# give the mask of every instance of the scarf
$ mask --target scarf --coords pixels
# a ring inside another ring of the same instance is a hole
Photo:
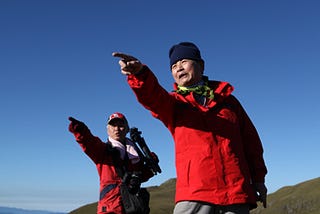
[[[108,140],[114,148],[115,147],[118,151],[119,149],[121,159],[124,160],[126,152],[128,156],[128,158],[132,164],[139,162],[140,158],[135,148],[135,146],[133,142],[131,142],[127,137],[126,140],[126,145],[124,145],[120,142],[115,140],[110,137],[108,137]]]
[[[202,96],[206,97],[210,99],[214,99],[214,93],[213,89],[211,89],[208,85],[208,81],[201,81],[200,83],[194,86],[185,87],[183,86],[177,86],[177,90],[175,90],[175,92],[181,94],[181,95],[185,95],[191,92],[192,92],[201,96]]]

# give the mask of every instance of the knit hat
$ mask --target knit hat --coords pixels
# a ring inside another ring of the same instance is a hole
[[[203,61],[203,59],[201,57],[200,51],[196,45],[190,42],[181,42],[181,43],[174,45],[170,48],[169,53],[170,63],[170,67],[175,63],[180,60],[185,59],[190,59],[198,61]]]
[[[124,122],[128,129],[129,129],[128,121],[127,120],[123,114],[119,112],[114,112],[116,113],[111,114],[108,118],[107,124],[110,124],[110,122],[116,119],[121,120]]]

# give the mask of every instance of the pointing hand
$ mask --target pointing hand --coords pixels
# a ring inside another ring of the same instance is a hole
[[[83,122],[79,121],[72,117],[67,118],[70,120],[68,121],[71,121],[68,128],[70,132],[74,133],[75,132],[81,133],[82,132],[86,129],[87,129],[87,127]]]
[[[119,61],[120,69],[121,67],[121,73],[125,75],[136,74],[141,70],[143,66],[141,62],[136,58],[132,56],[123,53],[117,52],[115,52],[111,54],[115,57],[117,57],[121,58]]]

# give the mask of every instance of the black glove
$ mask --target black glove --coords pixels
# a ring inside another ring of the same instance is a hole
[[[87,128],[88,129],[86,125],[83,122],[79,121],[72,117],[67,118],[70,120],[68,121],[71,121],[68,128],[70,132],[75,133],[75,132],[80,133],[84,132]]]
[[[257,197],[258,201],[262,202],[263,203],[263,207],[266,208],[267,206],[267,189],[264,183],[260,182],[261,183],[254,183],[254,187],[257,194]]]

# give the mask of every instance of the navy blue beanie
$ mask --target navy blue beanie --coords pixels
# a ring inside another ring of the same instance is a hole
[[[180,60],[185,59],[190,59],[198,61],[203,61],[203,59],[201,57],[200,51],[196,45],[190,42],[181,42],[181,43],[174,45],[170,48],[169,53],[170,63],[170,67],[175,63]]]

